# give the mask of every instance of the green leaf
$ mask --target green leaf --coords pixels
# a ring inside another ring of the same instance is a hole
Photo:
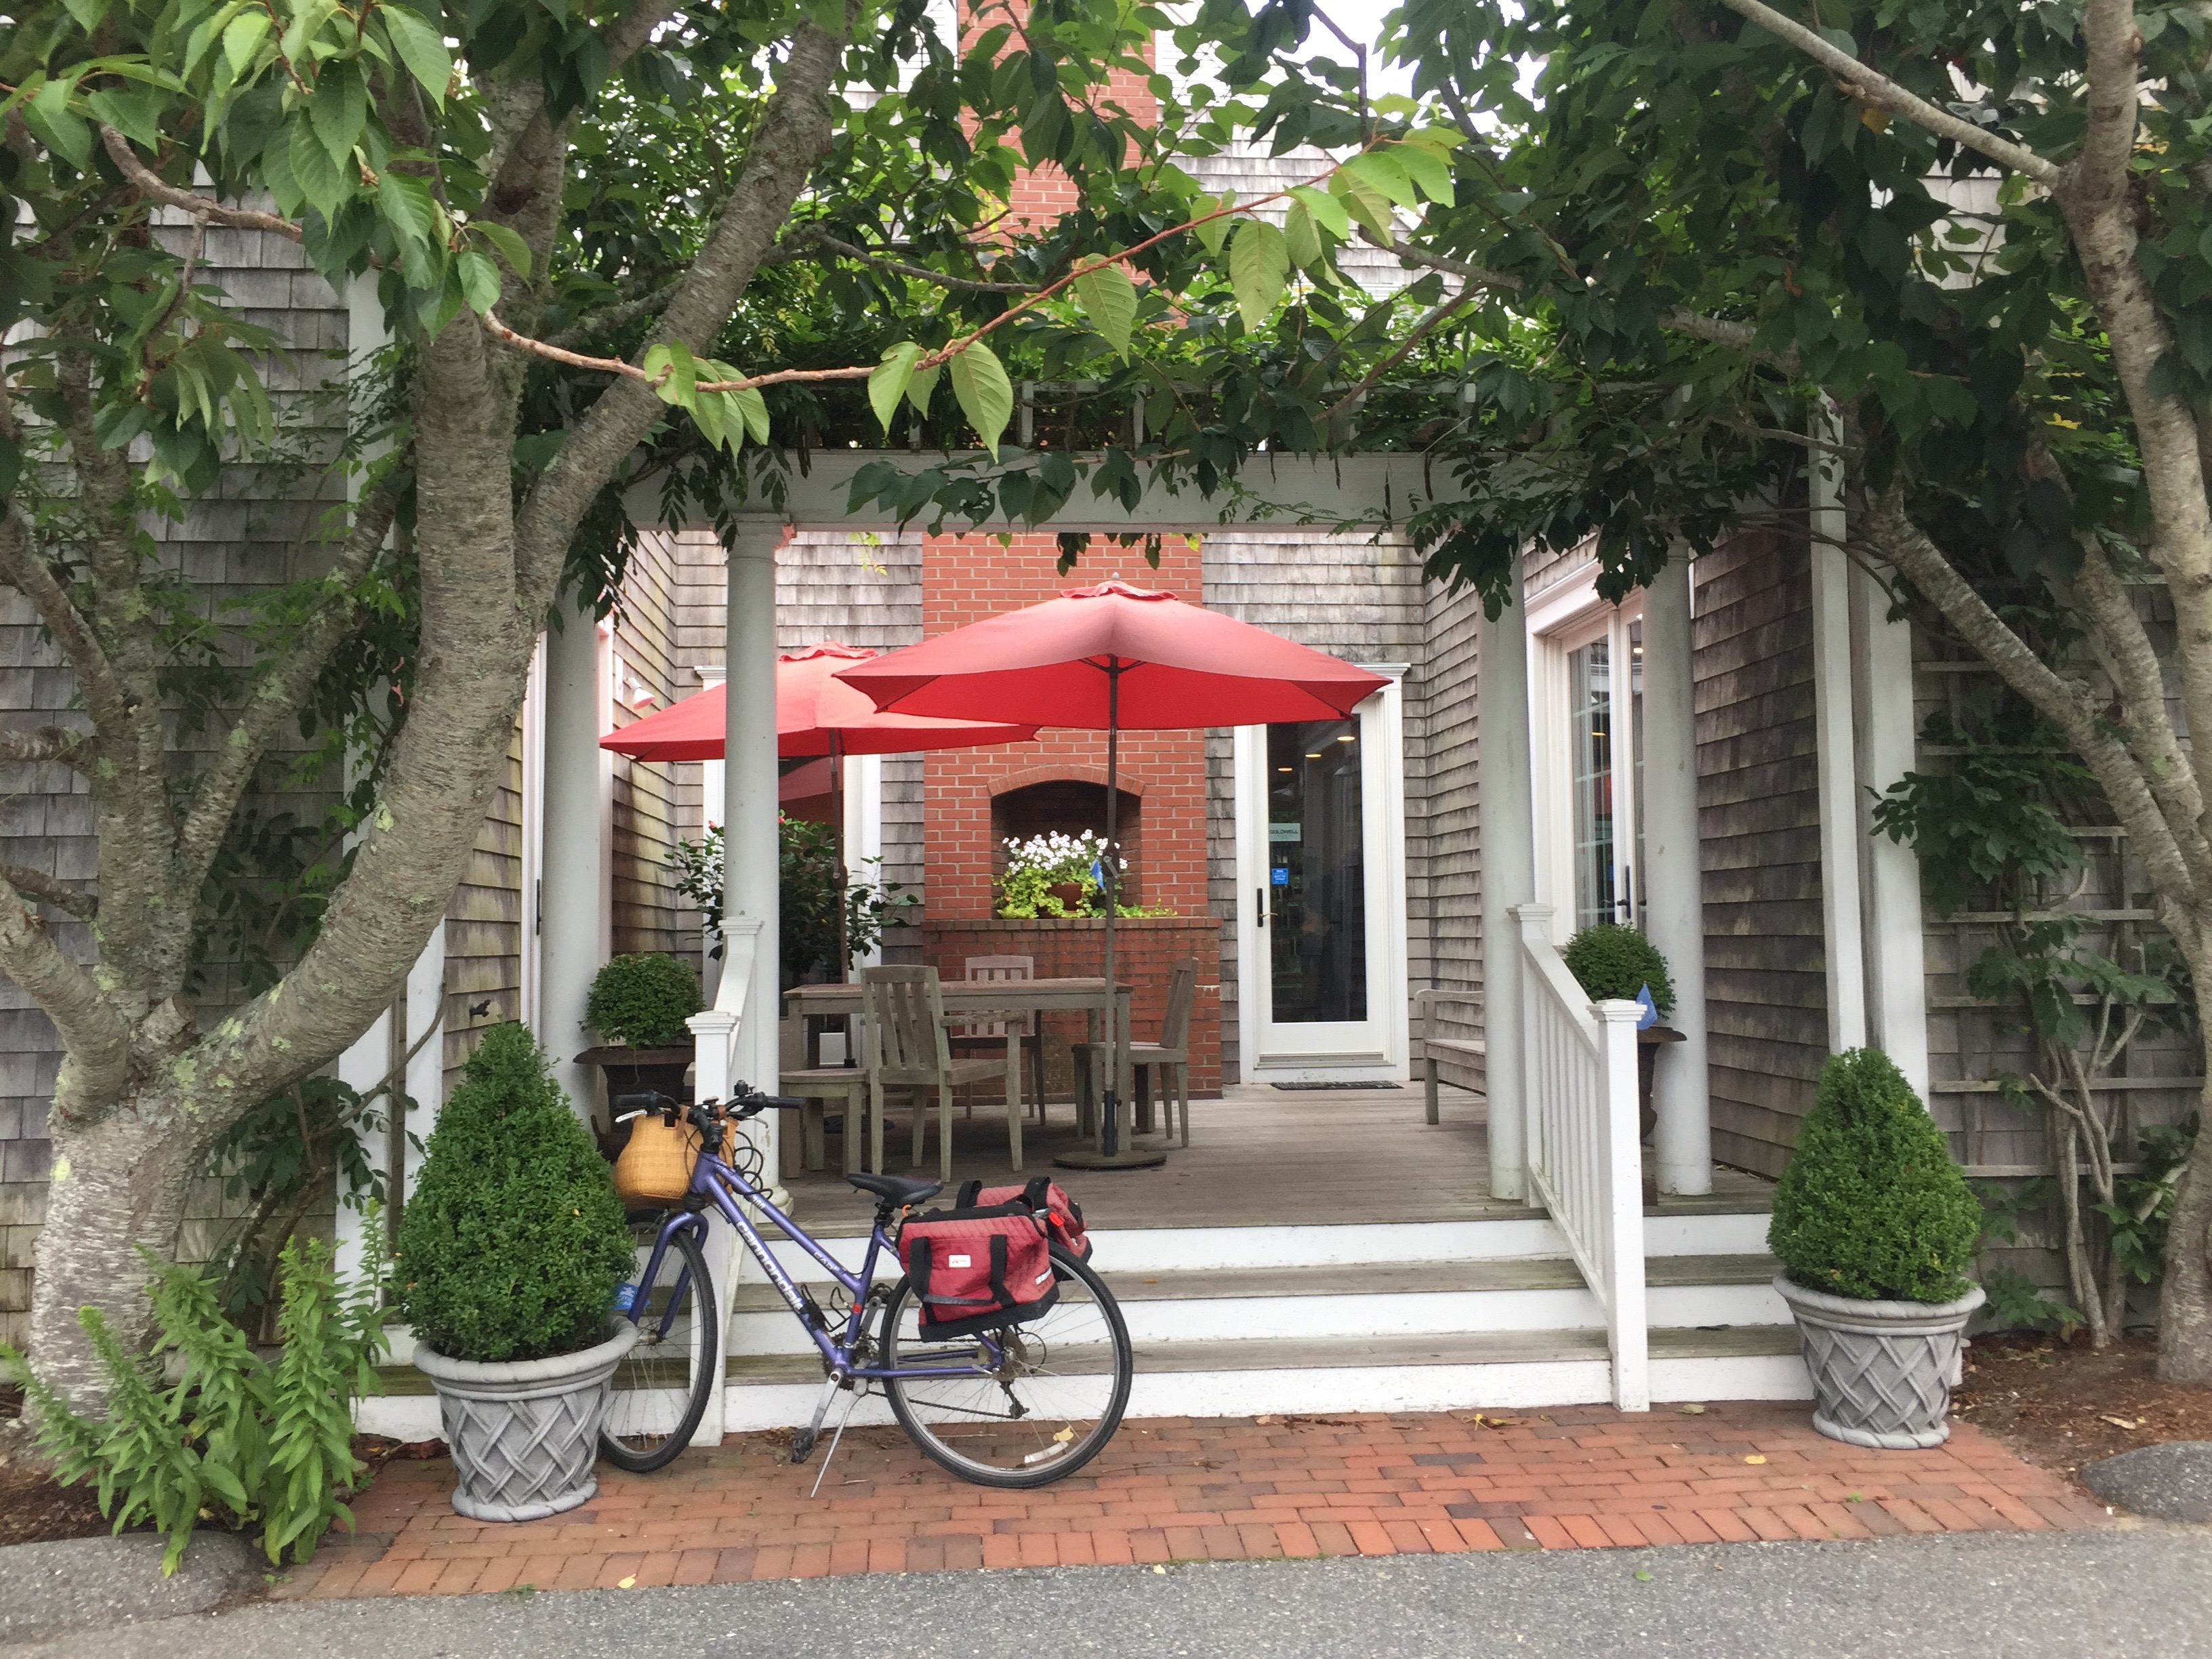
[[[473,221],[469,228],[483,236],[493,244],[519,278],[526,282],[529,278],[532,263],[529,248],[520,234],[510,227],[493,221]]]
[[[1293,199],[1288,210],[1284,231],[1287,250],[1291,262],[1300,269],[1310,268],[1321,261],[1324,250],[1312,216],[1304,203]]]
[[[1401,166],[1413,185],[1431,199],[1446,207],[1454,204],[1454,189],[1449,162],[1433,149],[1413,143],[1401,143],[1385,152],[1388,158]]]
[[[1256,331],[1274,309],[1286,288],[1289,268],[1289,252],[1284,234],[1273,225],[1260,220],[1249,220],[1242,225],[1230,250],[1230,283],[1247,328]]]
[[[688,347],[680,340],[656,344],[647,352],[641,367],[654,384],[658,395],[667,404],[688,407],[694,402],[698,375],[696,362]]]
[[[1349,237],[1351,220],[1342,199],[1312,186],[1302,185],[1292,186],[1290,192],[1295,202],[1307,209],[1317,224],[1341,240]]]
[[[328,64],[319,76],[308,109],[313,129],[337,167],[343,168],[366,126],[368,87],[356,62],[343,60]]]
[[[907,390],[908,400],[917,412],[927,417],[931,398],[942,371],[942,365],[934,365],[915,371]]]
[[[338,205],[347,193],[347,186],[337,161],[321,141],[310,121],[295,117],[290,125],[288,153],[292,174],[305,200],[321,212],[326,220],[335,217]]]
[[[902,398],[905,396],[922,349],[911,341],[893,345],[868,378],[867,388],[871,405],[887,435],[891,433],[892,421]]]
[[[1419,198],[1405,167],[1393,151],[1376,150],[1358,154],[1346,161],[1342,171],[1374,189],[1399,206],[1410,209],[1418,205]]]
[[[385,171],[380,178],[378,195],[379,209],[403,241],[427,247],[435,238],[438,216],[435,203],[425,179],[394,168]]]
[[[415,13],[398,3],[380,5],[376,13],[396,53],[437,106],[442,109],[453,67],[441,35]]]
[[[80,173],[91,171],[93,147],[89,125],[67,106],[75,86],[73,81],[49,81],[21,106],[27,122],[49,149],[70,162]]]
[[[1119,264],[1105,264],[1079,276],[1073,284],[1084,309],[1102,337],[1124,359],[1128,356],[1138,301],[1136,288],[1127,269]]]
[[[251,65],[270,29],[270,20],[266,11],[251,9],[240,12],[222,32],[223,50],[234,79],[242,76]]]
[[[93,34],[108,11],[108,0],[64,0],[66,9],[87,35]]]
[[[1209,196],[1199,195],[1191,202],[1191,215],[1194,221],[1204,220],[1193,225],[1194,233],[1210,253],[1218,255],[1234,222],[1228,216],[1207,218],[1234,202],[1234,191],[1226,192],[1218,200]]]
[[[1370,230],[1383,246],[1393,246],[1395,238],[1390,203],[1385,196],[1364,179],[1341,169],[1330,179],[1330,193],[1342,203],[1348,215]]]
[[[1014,401],[1012,386],[1001,362],[988,348],[979,342],[969,345],[950,361],[951,374],[955,396],[987,448],[996,459],[1000,439],[1012,416]]]
[[[758,388],[749,387],[726,394],[741,415],[745,430],[757,443],[766,444],[769,441],[771,430],[769,410],[763,394]]]
[[[459,277],[464,295],[470,307],[480,313],[493,311],[501,298],[501,285],[498,271],[489,258],[471,249],[459,255]]]
[[[102,89],[88,94],[86,102],[95,117],[148,150],[158,152],[161,142],[159,115],[161,101],[159,94],[150,92],[125,93]]]

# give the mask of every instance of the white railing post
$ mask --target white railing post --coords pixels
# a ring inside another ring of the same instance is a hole
[[[736,1012],[720,1007],[693,1015],[687,1022],[695,1036],[695,1097],[701,1100],[726,1098],[731,1080],[731,1054],[738,1021]],[[714,1297],[714,1305],[724,1313],[720,1327],[728,1330],[737,1241],[734,1231],[720,1215],[709,1208],[705,1249],[712,1284],[706,1292]],[[710,1390],[707,1408],[690,1443],[694,1446],[718,1446],[725,1434],[725,1386]]]
[[[1642,1161],[1638,1115],[1638,1003],[1607,1000],[1591,1007],[1601,1027],[1603,1095],[1598,1127],[1599,1196],[1602,1210],[1602,1254],[1609,1340],[1613,1368],[1613,1404],[1623,1412],[1648,1412],[1651,1403],[1644,1245]]]
[[[1544,987],[1529,981],[1536,978],[1529,961],[1532,947],[1550,948],[1549,927],[1554,907],[1532,902],[1511,907],[1510,913],[1517,927],[1517,946],[1510,958],[1521,1025],[1518,1060],[1520,1153],[1524,1171],[1545,1171],[1550,1168],[1544,1143],[1545,1099],[1554,1056],[1547,1054],[1543,1039]],[[1494,1127],[1497,1114],[1493,1106],[1492,1119]]]

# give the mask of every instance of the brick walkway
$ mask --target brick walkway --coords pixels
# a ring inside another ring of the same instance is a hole
[[[665,1585],[879,1571],[1779,1540],[2079,1527],[2102,1520],[2102,1510],[1965,1423],[1945,1447],[1925,1452],[1864,1452],[1815,1436],[1802,1407],[1739,1402],[1626,1416],[1609,1409],[1131,1422],[1086,1470],[1038,1493],[988,1491],[943,1474],[891,1428],[849,1431],[817,1498],[806,1496],[817,1470],[784,1462],[787,1436],[743,1435],[649,1477],[602,1471],[599,1496],[585,1508],[538,1522],[483,1526],[452,1511],[447,1462],[392,1462],[355,1507],[360,1534],[340,1534],[276,1592],[291,1598]]]

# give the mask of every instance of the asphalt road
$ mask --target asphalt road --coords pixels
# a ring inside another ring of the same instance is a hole
[[[950,1573],[702,1588],[262,1605],[62,1638],[22,1654],[160,1659],[1006,1659],[1013,1655],[1154,1655],[1194,1659],[1464,1659],[1470,1655],[1588,1659],[2080,1659],[2106,1653],[2170,1659],[2212,1655],[2212,1529],[2149,1528],[2087,1533],[1187,1566]]]

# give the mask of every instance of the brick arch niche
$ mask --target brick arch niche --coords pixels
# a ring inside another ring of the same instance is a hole
[[[1005,873],[1007,842],[1054,832],[1073,835],[1087,831],[1103,836],[1105,829],[1107,790],[1103,780],[1059,776],[1022,784],[994,793],[991,807],[994,877]],[[1120,899],[1123,904],[1143,904],[1143,820],[1141,789],[1117,788],[1116,829],[1127,866],[1121,878]]]

